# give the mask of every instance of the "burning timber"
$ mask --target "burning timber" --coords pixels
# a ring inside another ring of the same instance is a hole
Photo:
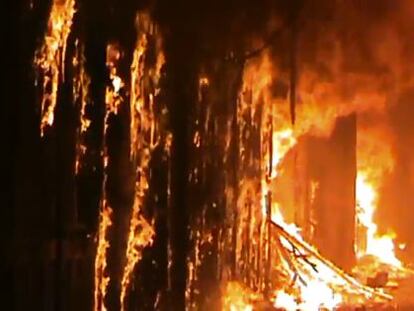
[[[289,268],[292,269],[294,279],[292,281],[303,283],[303,285],[308,286],[306,282],[307,277],[302,277],[301,274],[316,274],[317,279],[325,280],[323,274],[327,272],[331,274],[330,279],[327,284],[333,287],[335,292],[342,293],[346,296],[349,296],[351,301],[359,296],[360,301],[370,301],[387,302],[393,299],[392,295],[387,294],[381,290],[378,290],[364,285],[338,268],[332,263],[321,256],[314,248],[285,230],[281,225],[271,220],[272,227],[275,229],[275,235],[279,235],[278,238],[282,245],[281,250],[281,254],[288,263]]]
[[[412,28],[414,5],[408,0],[370,2],[331,0],[177,2],[164,0],[137,1],[59,0],[43,1],[23,0],[21,7],[18,64],[22,80],[10,93],[23,99],[11,109],[17,115],[10,118],[13,150],[12,185],[10,200],[17,208],[1,218],[13,237],[3,237],[5,257],[11,270],[8,296],[13,297],[16,310],[96,311],[193,310],[236,311],[269,310],[300,311],[396,308],[411,306],[414,287],[412,216],[414,177],[412,154],[414,78]]]

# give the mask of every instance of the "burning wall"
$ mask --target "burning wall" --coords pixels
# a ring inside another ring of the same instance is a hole
[[[66,251],[67,237],[78,229],[88,240],[87,258],[95,257],[96,283],[84,287],[95,288],[95,309],[166,306],[168,297],[176,302],[177,308],[220,305],[220,284],[235,279],[250,287],[229,283],[230,298],[240,291],[259,299],[272,300],[277,291],[277,304],[291,307],[317,305],[333,306],[348,297],[350,291],[356,291],[358,299],[389,298],[363,286],[326,261],[307,241],[317,246],[323,254],[345,268],[350,262],[340,262],[344,255],[352,257],[353,180],[358,169],[357,188],[368,191],[368,201],[358,200],[357,218],[363,230],[358,233],[358,252],[373,253],[371,246],[389,226],[405,241],[411,240],[409,223],[391,217],[388,225],[383,221],[384,205],[392,217],[396,201],[402,207],[400,215],[409,216],[409,200],[405,198],[411,182],[409,150],[404,147],[412,132],[398,122],[411,112],[408,104],[399,103],[398,94],[410,94],[412,65],[404,61],[411,57],[412,47],[406,38],[411,34],[412,5],[406,0],[392,6],[383,1],[367,4],[357,1],[305,1],[293,8],[286,4],[225,4],[218,17],[215,2],[200,12],[190,2],[188,6],[156,2],[150,15],[140,14],[137,38],[132,17],[138,8],[129,2],[122,6],[105,6],[95,12],[98,2],[53,1],[44,42],[34,57],[38,75],[38,105],[41,139],[36,140],[39,153],[33,164],[46,160],[46,186],[40,186],[47,195],[45,210],[51,210],[56,254],[48,259],[56,263],[56,302],[64,301],[59,292],[66,269],[74,260]],[[311,285],[327,295],[312,301]],[[395,189],[393,179],[406,181],[405,189]],[[387,113],[391,114],[391,130],[383,128]],[[259,14],[249,19],[250,8]],[[347,251],[337,247],[339,242],[346,244]],[[232,299],[223,299],[231,307]]]

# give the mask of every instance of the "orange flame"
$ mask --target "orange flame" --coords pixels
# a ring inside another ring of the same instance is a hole
[[[307,134],[318,135],[329,135],[334,126],[337,117],[344,116],[356,111],[364,111],[373,107],[384,107],[384,96],[366,88],[347,101],[334,93],[337,87],[334,83],[319,83],[313,73],[305,70],[299,80],[297,93],[300,101],[296,108],[297,122],[294,128],[290,125],[290,113],[287,94],[274,98],[272,91],[276,81],[284,79],[283,74],[274,67],[269,56],[265,54],[259,61],[249,64],[245,70],[243,79],[244,83],[243,94],[247,99],[241,102],[238,119],[243,120],[243,113],[250,112],[249,118],[254,120],[256,112],[261,111],[261,125],[255,124],[261,128],[262,171],[261,186],[261,203],[263,218],[266,218],[269,207],[269,194],[272,189],[272,181],[280,175],[282,169],[281,164],[286,155],[296,144],[300,136]],[[293,223],[286,222],[278,202],[273,198],[270,209],[272,221],[279,226],[299,243],[298,249],[292,249],[292,245],[285,236],[279,237],[280,245],[284,250],[280,250],[280,265],[291,280],[296,280],[298,272],[303,282],[297,281],[293,284],[284,284],[274,292],[274,306],[291,310],[317,310],[321,308],[333,309],[344,301],[363,301],[369,299],[391,299],[391,297],[363,285],[355,279],[349,276],[320,255],[316,249],[305,241],[301,235],[301,229]],[[310,253],[313,258],[312,262],[314,269],[305,260],[289,254],[298,251],[303,254]],[[244,154],[243,139],[241,139],[241,158]],[[364,80],[353,79],[354,83]],[[290,260],[283,256],[293,256]],[[257,218],[252,220],[257,223]]]
[[[358,210],[357,217],[360,225],[364,226],[366,229],[366,245],[365,249],[360,249],[357,254],[359,258],[365,255],[372,255],[378,258],[380,262],[389,264],[397,267],[401,267],[401,263],[396,256],[394,250],[393,234],[380,236],[378,234],[378,227],[374,220],[374,214],[376,209],[377,193],[376,189],[367,180],[366,175],[362,172],[358,172],[357,183],[357,198]]]
[[[40,123],[41,136],[43,136],[46,126],[53,126],[54,118],[54,113],[57,100],[57,96],[59,79],[64,78],[64,68],[66,53],[66,46],[68,37],[70,33],[75,11],[75,0],[54,0],[52,6],[48,23],[48,27],[44,42],[41,48],[36,52],[35,63],[38,67],[43,79],[43,95],[41,105],[41,125]]]
[[[118,75],[117,70],[117,62],[119,61],[121,54],[117,46],[112,44],[108,44],[106,53],[107,57],[106,64],[109,70],[109,75],[111,82],[111,86],[107,86],[106,90],[105,101],[107,103],[107,107],[110,113],[117,114],[119,107],[122,102],[122,97],[120,94],[121,89],[124,87],[124,83]]]
[[[255,301],[260,299],[260,295],[255,293],[249,289],[243,286],[237,282],[227,282],[224,292],[223,306],[222,311],[253,311],[253,304]]]
[[[149,164],[152,149],[157,145],[158,137],[156,134],[156,122],[153,111],[154,97],[159,91],[156,86],[155,92],[148,95],[149,103],[145,106],[145,87],[143,82],[145,71],[145,55],[147,47],[147,33],[139,33],[131,67],[131,85],[130,112],[131,116],[130,129],[130,158],[136,171],[135,193],[127,243],[126,260],[121,282],[121,289],[120,300],[121,310],[125,310],[125,299],[135,266],[142,258],[142,250],[146,247],[152,244],[155,233],[151,224],[146,220],[142,214],[142,208],[146,192],[149,186],[148,182]],[[158,81],[160,72],[164,59],[163,53],[159,51],[155,68],[150,68],[149,73],[156,85]],[[144,24],[150,23],[149,17],[146,13],[137,15],[137,22]]]
[[[79,104],[80,122],[80,128],[78,128],[76,148],[75,173],[78,175],[81,164],[81,158],[85,155],[87,148],[84,142],[84,135],[88,129],[91,123],[91,121],[86,114],[86,108],[88,97],[88,92],[90,83],[90,79],[85,70],[85,60],[83,46],[79,46],[79,42],[76,40],[76,53],[74,57],[72,62],[76,72],[73,83],[73,96],[75,103]]]
[[[141,214],[142,196],[145,193],[141,193],[141,195],[137,194],[135,200],[133,210],[131,217],[127,246],[126,257],[127,261],[125,265],[121,282],[121,295],[120,293],[121,310],[125,310],[125,298],[135,266],[142,258],[142,250],[153,242],[154,231],[152,227]],[[137,191],[140,191],[138,187]]]
[[[362,128],[364,117],[361,115],[357,145],[358,173],[356,183],[356,193],[357,207],[356,212],[357,222],[357,226],[365,228],[365,236],[361,237],[357,231],[357,256],[361,258],[367,255],[371,255],[377,258],[378,261],[396,267],[401,267],[402,264],[395,254],[394,234],[379,235],[378,230],[378,226],[374,220],[374,215],[378,207],[379,191],[385,175],[393,169],[393,159],[388,134],[384,126],[380,127]]]
[[[104,302],[110,278],[106,274],[107,261],[106,260],[107,250],[110,245],[107,238],[108,228],[112,225],[111,218],[112,210],[107,204],[105,200],[103,203],[103,207],[100,213],[100,219],[98,231],[98,239],[96,255],[95,262],[95,280],[94,303],[94,311],[107,311]]]
[[[112,87],[106,87],[105,102],[106,108],[104,118],[103,141],[103,160],[104,174],[102,186],[103,205],[101,213],[106,217],[101,216],[101,220],[99,226],[99,243],[95,261],[96,265],[99,269],[95,269],[95,311],[105,311],[106,309],[104,302],[107,287],[109,283],[109,277],[104,277],[104,269],[106,266],[106,250],[109,246],[106,235],[107,229],[111,224],[109,216],[111,212],[111,210],[106,200],[106,193],[107,169],[109,160],[106,140],[108,125],[108,118],[111,113],[117,114],[119,105],[122,103],[123,99],[119,93],[120,88],[116,88],[114,84],[112,89]],[[116,73],[116,63],[119,59],[119,52],[114,45],[109,44],[107,47],[107,59],[106,63],[111,73]]]

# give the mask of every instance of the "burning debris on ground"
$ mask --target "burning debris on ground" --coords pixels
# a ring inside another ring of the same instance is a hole
[[[414,105],[413,29],[414,5],[410,0],[381,1],[335,0],[214,1],[57,0],[39,1],[23,0],[19,8],[17,58],[19,81],[12,88],[18,102],[10,110],[12,151],[10,208],[2,223],[10,235],[4,243],[8,271],[5,278],[14,310],[215,310],[232,311],[265,310],[414,310],[414,251],[413,216],[414,163],[412,158]]]

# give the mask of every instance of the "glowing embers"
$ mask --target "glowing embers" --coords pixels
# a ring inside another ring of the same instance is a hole
[[[110,279],[106,272],[107,262],[107,250],[110,245],[108,239],[108,230],[112,223],[111,219],[112,211],[104,200],[102,209],[100,213],[99,222],[98,234],[97,241],[97,247],[95,261],[95,278],[94,301],[94,311],[107,311],[104,301],[107,290],[107,288]]]
[[[379,236],[377,226],[374,221],[374,214],[377,207],[378,195],[377,190],[372,183],[369,182],[367,176],[364,172],[358,172],[356,184],[357,214],[358,225],[365,227],[365,243],[361,242],[357,250],[358,257],[360,258],[366,255],[371,255],[376,257],[381,262],[397,267],[401,267],[402,265],[400,260],[395,256],[395,248],[393,238],[394,238],[393,234],[387,235]]]
[[[47,126],[52,126],[54,121],[54,116],[57,99],[58,88],[60,80],[64,79],[64,71],[67,39],[70,33],[74,14],[75,14],[75,0],[54,0],[52,6],[51,10],[44,42],[40,49],[36,52],[35,61],[41,77],[40,81],[42,85],[41,117],[40,126],[42,137]]]

